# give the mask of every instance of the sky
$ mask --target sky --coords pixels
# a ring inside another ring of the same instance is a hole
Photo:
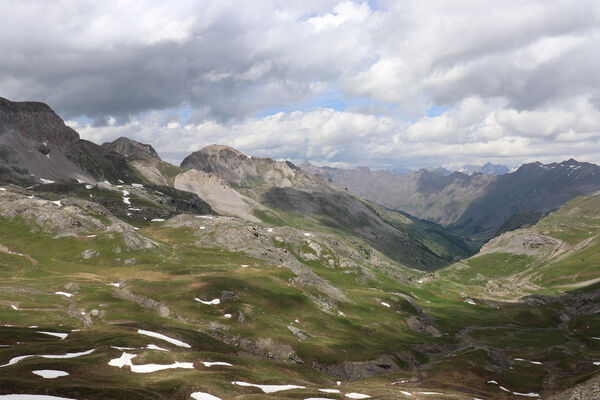
[[[228,144],[252,155],[342,167],[365,166],[381,168],[446,166],[452,168],[489,161],[513,166],[532,161],[552,162],[571,158],[600,164],[600,2],[581,0],[436,0],[356,1],[302,0],[188,0],[168,1],[146,0],[93,1],[83,0],[7,0],[0,2],[0,96],[16,101],[45,101],[84,138],[100,143],[124,136],[153,145],[163,159],[175,163],[210,143]]]

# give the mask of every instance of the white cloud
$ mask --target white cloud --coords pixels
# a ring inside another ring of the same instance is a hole
[[[513,163],[532,158],[576,156],[593,160],[597,144],[600,97],[600,4],[592,0],[571,1],[517,0],[483,2],[434,0],[378,1],[376,8],[366,1],[312,0],[257,0],[247,4],[231,0],[185,0],[167,3],[150,0],[109,1],[105,2],[65,0],[60,5],[33,1],[0,3],[0,14],[12,16],[0,25],[0,35],[12,38],[0,42],[0,95],[15,100],[41,100],[49,103],[87,137],[98,140],[127,135],[151,143],[174,161],[204,144],[224,142],[261,155],[336,163],[384,166],[396,164],[416,166],[488,159]],[[338,91],[337,106],[319,102],[319,96]],[[190,118],[173,118],[173,111],[184,107],[192,112]],[[441,115],[427,116],[432,105],[445,110]],[[81,123],[81,115],[95,120],[93,126]]]

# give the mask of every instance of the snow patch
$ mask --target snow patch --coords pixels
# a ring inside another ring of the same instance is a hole
[[[46,179],[44,178],[40,178],[40,181],[44,184],[52,184],[56,182],[53,180]]]
[[[164,222],[165,220],[166,219],[158,218],[154,218],[156,219],[152,219],[151,222]]]
[[[188,344],[173,338],[157,333],[150,331],[139,329],[138,329],[137,333],[148,336],[160,339],[168,342],[177,346],[186,348],[190,348],[192,347]]]
[[[59,292],[53,292],[57,295],[65,296],[65,297],[69,298],[73,296],[73,294],[65,292],[57,291]]]
[[[46,379],[54,379],[60,377],[68,376],[70,374],[66,372],[58,370],[33,370],[32,373]]]
[[[233,381],[232,384],[245,387],[255,387],[261,389],[265,393],[271,393],[288,390],[297,389],[305,389],[305,386],[289,385],[265,385],[253,384],[241,381]]]
[[[336,389],[317,389],[321,392],[326,393],[340,393],[340,390]]]
[[[68,335],[68,333],[62,333],[43,331],[37,331],[38,333],[56,337],[61,338],[59,339],[64,340]]]
[[[143,186],[143,184],[136,183],[132,183],[131,186],[138,188],[142,188]]]
[[[198,298],[194,298],[195,301],[207,305],[217,305],[221,303],[220,299],[216,298],[210,301],[205,301]]]
[[[382,305],[388,308],[392,307],[389,305],[391,304],[389,304],[385,302],[381,302],[381,306]]]
[[[201,392],[195,392],[191,394],[190,393],[190,397],[195,400],[221,400],[221,399],[215,396],[211,395],[207,393]]]
[[[205,367],[218,366],[226,366],[233,367],[233,365],[227,362],[201,362]]]
[[[365,394],[357,393],[348,393],[344,396],[353,399],[366,399],[372,397],[370,396]],[[409,392],[403,392],[403,393],[407,393]],[[409,395],[411,394],[407,394]]]
[[[136,355],[124,352],[120,358],[116,358],[109,361],[109,365],[121,368],[125,367],[129,367],[133,373],[150,373],[168,369],[184,368],[185,369],[194,369],[193,363],[187,362],[176,362],[172,364],[165,365],[161,364],[151,364],[135,365],[130,361],[137,356]]]

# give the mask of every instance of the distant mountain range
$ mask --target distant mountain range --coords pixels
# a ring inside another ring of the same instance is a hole
[[[433,170],[424,169],[399,176],[388,171],[371,171],[367,168],[345,169],[318,167],[305,163],[300,166],[307,172],[321,175],[359,196],[389,208],[406,212],[417,217],[432,221],[467,235],[485,239],[493,236],[504,223],[516,213],[525,210],[538,215],[553,210],[575,197],[600,190],[600,166],[571,159],[560,163],[542,164],[538,162],[523,165],[513,172],[500,175],[477,173],[469,175],[460,172],[448,173],[439,169]],[[487,164],[486,170],[500,170],[491,164]]]

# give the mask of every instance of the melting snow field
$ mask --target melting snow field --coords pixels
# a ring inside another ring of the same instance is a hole
[[[210,301],[205,301],[198,298],[194,298],[195,300],[196,301],[206,305],[216,305],[220,304],[220,299],[217,298]]]
[[[67,359],[74,358],[90,354],[96,350],[92,349],[87,351],[75,353],[68,353],[61,355],[28,355],[18,356],[10,359],[8,363],[0,366],[0,368],[16,364],[22,360],[34,357],[39,357],[49,359]]]
[[[188,344],[173,338],[157,333],[150,331],[139,329],[138,329],[137,333],[144,335],[160,339],[168,342],[180,347],[188,348],[192,347]]]
[[[319,389],[319,391],[326,393],[331,393],[333,394],[340,393],[340,390],[336,389]]]
[[[60,338],[62,340],[64,340],[68,335],[68,333],[61,333],[42,331],[37,331],[37,333],[43,334]]]
[[[190,397],[195,400],[221,400],[221,399],[215,396],[211,395],[207,393],[201,392],[195,392],[191,394]]]
[[[265,385],[253,384],[245,382],[239,381],[233,381],[232,384],[245,387],[255,387],[261,389],[265,393],[271,393],[288,390],[297,389],[305,389],[305,386],[289,385]]]
[[[187,362],[175,362],[175,363],[166,365],[162,364],[149,364],[135,365],[130,361],[137,355],[124,352],[120,358],[116,358],[109,361],[109,365],[121,368],[126,367],[130,367],[131,371],[135,373],[150,373],[159,371],[167,369],[174,369],[179,368],[190,369],[194,369],[193,363]]]
[[[365,394],[355,393],[349,393],[345,395],[345,396],[352,399],[366,399],[372,397],[370,396]]]
[[[32,373],[46,379],[54,379],[60,377],[68,376],[70,374],[66,372],[58,370],[33,370]]]
[[[225,362],[201,362],[205,367],[218,366],[227,366],[232,367],[233,365],[229,363]]]

